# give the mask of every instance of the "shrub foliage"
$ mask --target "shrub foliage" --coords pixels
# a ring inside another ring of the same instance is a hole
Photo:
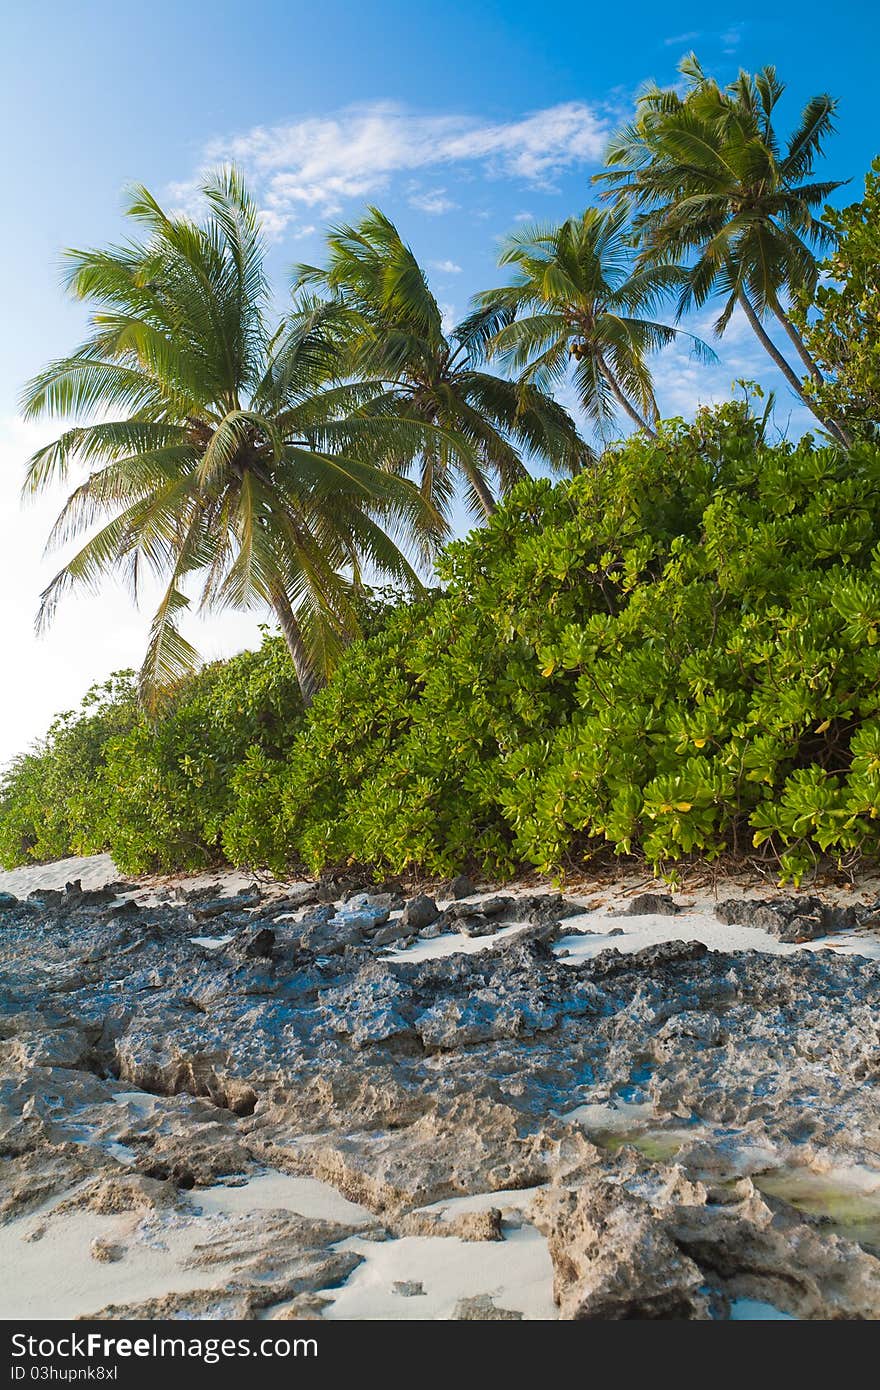
[[[57,719],[43,744],[11,765],[0,786],[0,861],[8,867],[30,858],[40,860],[109,849],[123,872],[200,868],[221,856],[221,828],[231,808],[233,775],[255,745],[268,762],[288,750],[302,709],[293,668],[282,638],[266,636],[259,652],[243,652],[228,661],[213,663],[185,682],[149,718],[137,705],[133,672],[122,673],[88,693],[81,711]]]
[[[847,454],[811,442],[768,446],[743,406],[728,405],[664,427],[656,441],[634,438],[571,483],[524,482],[484,528],[448,548],[442,560],[443,592],[420,604],[399,606],[346,654],[335,677],[301,721],[279,641],[202,673],[154,727],[141,718],[111,734],[93,758],[92,797],[69,799],[61,820],[71,848],[109,846],[124,870],[195,863],[222,852],[233,862],[282,868],[298,861],[313,870],[350,858],[397,871],[413,865],[443,875],[471,862],[504,873],[522,862],[553,870],[604,844],[667,868],[683,855],[762,846],[779,852],[783,873],[798,880],[821,852],[844,856],[877,850],[880,806],[880,448],[864,442]],[[0,849],[6,861],[48,851],[36,814],[25,832],[34,786],[57,786],[36,770],[66,756],[71,730],[96,719],[132,718],[126,691],[54,731],[44,748],[17,763],[6,778],[0,811]]]

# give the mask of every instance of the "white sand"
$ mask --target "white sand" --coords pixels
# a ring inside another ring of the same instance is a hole
[[[223,1290],[235,1270],[231,1262],[188,1268],[192,1256],[208,1241],[244,1229],[254,1213],[281,1210],[350,1226],[368,1225],[374,1218],[366,1208],[349,1201],[324,1182],[271,1171],[234,1185],[222,1184],[185,1194],[182,1211],[169,1214],[104,1215],[81,1209],[53,1215],[57,1200],[0,1228],[0,1314],[3,1318],[48,1317],[63,1319],[94,1313],[109,1303],[127,1303],[205,1288]],[[453,1237],[408,1237],[380,1242],[354,1237],[339,1243],[339,1249],[354,1249],[365,1261],[341,1288],[325,1291],[332,1304],[325,1315],[334,1318],[449,1319],[459,1299],[488,1293],[498,1306],[521,1312],[528,1318],[556,1318],[552,1295],[552,1269],[545,1239],[531,1225],[523,1225],[498,1242],[466,1242]],[[462,1212],[499,1207],[503,1213],[521,1212],[535,1195],[534,1190],[479,1194],[425,1207],[447,1219]],[[96,1237],[124,1247],[124,1258],[114,1262],[96,1261],[89,1248]],[[396,1281],[421,1281],[426,1295],[408,1299],[392,1290]]]
[[[411,962],[420,962],[435,959],[439,959],[452,954],[474,954],[491,947],[523,930],[523,923],[502,927],[492,935],[484,937],[469,937],[461,933],[446,933],[433,939],[417,940],[412,946],[405,948],[388,947],[386,954],[389,959]]]
[[[366,1207],[347,1200],[331,1186],[318,1179],[290,1175],[274,1170],[253,1177],[239,1184],[219,1184],[205,1189],[194,1189],[185,1195],[194,1211],[205,1216],[247,1215],[259,1211],[287,1210],[312,1219],[352,1226],[362,1226],[376,1220]]]
[[[108,853],[84,857],[73,857],[46,864],[24,865],[12,870],[0,871],[0,892],[7,892],[22,897],[38,889],[63,889],[68,882],[80,880],[84,889],[95,889],[124,878]]]
[[[555,952],[567,951],[566,962],[574,964],[592,957],[611,947],[627,954],[672,940],[700,941],[713,951],[733,952],[753,950],[776,955],[791,955],[803,950],[827,949],[844,954],[858,954],[880,960],[880,936],[877,932],[837,933],[803,944],[784,943],[763,929],[719,922],[711,908],[681,912],[673,916],[651,914],[633,917],[615,917],[606,907],[564,921],[562,930],[575,928],[599,933],[592,936],[563,935],[554,945]],[[609,936],[610,931],[623,928],[623,936]]]
[[[28,1238],[42,1223],[37,1215],[0,1227],[0,1314],[5,1319],[34,1318],[67,1319],[96,1312],[109,1303],[123,1303],[213,1286],[229,1272],[226,1268],[183,1269],[200,1235],[197,1226],[162,1227],[162,1236],[151,1239],[149,1227],[132,1214],[109,1216],[87,1211],[76,1211],[50,1218],[40,1239]],[[97,1261],[90,1253],[90,1243],[98,1237],[127,1246],[124,1259],[111,1263]]]
[[[501,1212],[503,1221],[510,1213],[520,1214],[526,1211],[534,1198],[541,1189],[536,1187],[518,1189],[504,1189],[443,1199],[418,1209],[419,1212],[439,1216],[445,1223],[461,1215],[497,1209]]]
[[[522,1312],[526,1319],[554,1319],[559,1315],[552,1298],[552,1267],[545,1238],[530,1224],[519,1229],[508,1231],[502,1241],[463,1241],[455,1237],[409,1237],[383,1242],[371,1242],[356,1237],[342,1243],[340,1249],[353,1249],[365,1259],[340,1288],[327,1294],[333,1301],[323,1314],[327,1319],[450,1320],[459,1299],[489,1294],[497,1307]],[[393,1284],[404,1281],[421,1282],[426,1293],[407,1297],[395,1292]]]
[[[0,892],[8,892],[20,897],[41,889],[63,889],[67,883],[80,880],[83,889],[95,889],[120,880],[138,883],[138,889],[125,895],[149,906],[165,899],[163,895],[179,886],[189,891],[210,887],[216,888],[219,895],[232,895],[254,883],[254,875],[240,870],[227,869],[188,875],[135,877],[124,875],[108,853],[83,857],[72,857],[43,864],[24,865],[12,870],[0,870]],[[285,886],[289,888],[300,885],[303,880],[291,880]]]
[[[439,1200],[418,1210],[447,1222],[463,1214],[499,1208],[503,1221],[515,1216],[517,1229],[505,1229],[503,1241],[463,1241],[455,1237],[406,1237],[379,1243],[353,1238],[338,1247],[354,1249],[366,1259],[337,1291],[332,1292],[333,1304],[323,1315],[332,1319],[450,1320],[460,1299],[488,1294],[498,1307],[522,1313],[525,1319],[554,1319],[559,1315],[552,1297],[552,1266],[545,1238],[531,1224],[519,1222],[539,1189],[530,1188],[495,1191]],[[405,1296],[394,1290],[395,1282],[422,1283],[424,1295]]]
[[[309,1218],[357,1226],[374,1220],[369,1211],[344,1199],[335,1189],[318,1180],[269,1171],[237,1186],[219,1185],[186,1194],[183,1211],[161,1215],[134,1213],[102,1215],[85,1209],[51,1214],[62,1199],[55,1199],[38,1210],[0,1227],[0,1318],[68,1318],[95,1313],[108,1303],[125,1303],[205,1288],[224,1289],[235,1267],[220,1262],[207,1267],[186,1267],[199,1246],[238,1227],[244,1231],[252,1213],[278,1210],[291,1211]],[[125,1247],[124,1257],[114,1263],[95,1260],[89,1246],[97,1237]]]

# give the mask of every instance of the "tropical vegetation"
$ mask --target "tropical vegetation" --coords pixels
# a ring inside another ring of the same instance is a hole
[[[826,93],[809,100],[793,133],[783,142],[774,126],[774,111],[785,89],[772,65],[753,75],[743,72],[725,89],[706,74],[693,54],[681,63],[686,92],[649,86],[639,98],[635,121],[621,130],[607,148],[606,169],[595,177],[612,197],[634,209],[633,234],[639,246],[641,267],[672,265],[684,270],[678,304],[679,314],[716,296],[723,302],[715,331],[723,334],[737,305],[792,389],[842,445],[847,442],[841,426],[818,407],[794,368],[767,332],[763,320],[771,313],[782,327],[812,381],[822,381],[822,374],[785,308],[799,295],[813,295],[819,278],[815,249],[833,246],[836,233],[818,212],[841,181],[814,180],[814,165],[833,127],[838,102]]]
[[[122,573],[136,595],[142,574],[154,573],[167,585],[155,615],[140,685],[148,697],[194,667],[198,656],[177,623],[190,602],[185,585],[196,576],[203,608],[264,606],[273,612],[284,634],[304,699],[309,700],[356,629],[356,599],[365,562],[396,581],[418,589],[418,578],[392,533],[430,526],[430,513],[415,487],[382,465],[392,452],[425,438],[422,428],[382,410],[361,410],[378,390],[370,381],[340,382],[336,306],[303,300],[275,327],[267,319],[268,293],[257,209],[234,172],[226,172],[204,185],[210,215],[204,225],[166,214],[146,189],[136,189],[127,212],[147,237],[110,250],[67,253],[67,282],[74,295],[94,305],[91,336],[73,354],[53,362],[29,384],[23,400],[25,416],[100,416],[69,430],[33,455],[25,488],[35,493],[66,477],[75,463],[91,470],[68,498],[49,540],[56,547],[102,523],[43,593],[40,623],[52,617],[62,592],[76,585],[94,587],[110,572]]]
[[[422,497],[443,517],[447,533],[452,505],[460,486],[467,513],[480,520],[493,514],[497,496],[504,496],[528,474],[523,455],[544,459],[555,472],[576,473],[591,455],[569,414],[548,394],[527,380],[511,381],[481,369],[486,355],[485,340],[471,320],[448,330],[424,272],[392,222],[373,207],[357,226],[336,228],[327,235],[328,261],[326,268],[299,266],[296,273],[296,289],[320,289],[343,309],[347,330],[348,369],[352,375],[382,380],[385,389],[367,408],[436,428],[426,441],[416,438],[416,448],[399,448],[391,459],[394,470],[407,477],[415,464]]]
[[[504,874],[523,861],[544,870],[563,868],[599,847],[642,854],[663,869],[690,853],[759,852],[797,879],[825,852],[845,860],[880,847],[880,446],[860,442],[848,453],[809,441],[771,446],[742,402],[659,428],[656,440],[637,436],[571,482],[523,481],[480,530],[448,547],[441,561],[442,592],[381,610],[372,635],[349,646],[333,679],[300,717],[279,639],[192,679],[157,722],[134,708],[129,688],[99,709],[107,733],[83,781],[70,791],[55,767],[93,729],[94,713],[69,721],[7,776],[0,803],[5,862],[47,850],[42,822],[68,827],[65,852],[108,846],[124,870],[226,859],[255,867],[324,866],[354,860],[398,871],[413,867],[443,875],[470,863]],[[51,794],[62,804],[47,817],[41,801]]]
[[[841,420],[849,437],[873,436],[880,421],[880,207],[880,159],[875,160],[866,178],[864,198],[840,210],[828,209],[827,221],[837,241],[832,253],[820,266],[820,279],[814,295],[801,295],[794,316],[808,349],[821,370],[821,378],[811,378],[804,384],[823,412]]]
[[[869,175],[862,203],[821,210],[838,183],[813,176],[837,109],[831,96],[813,97],[787,140],[775,128],[782,87],[772,67],[721,88],[690,56],[683,89],[643,92],[633,123],[612,141],[600,183],[608,201],[549,227],[522,227],[499,252],[509,280],[479,296],[457,326],[446,324],[423,267],[381,210],[328,231],[323,265],[295,267],[288,311],[273,317],[257,209],[233,170],[207,181],[203,221],[168,214],[141,188],[129,206],[140,235],[122,247],[68,254],[68,286],[92,307],[91,337],[28,384],[25,413],[79,419],[31,459],[25,488],[36,492],[84,467],[50,540],[86,539],[42,596],[45,621],[66,589],[122,572],[136,592],[149,572],[165,584],[141,675],[122,672],[94,690],[0,778],[0,863],[109,849],[124,872],[218,863],[316,871],[345,861],[444,875],[471,864],[503,875],[524,863],[555,872],[598,851],[639,854],[666,873],[684,855],[756,854],[796,881],[828,854],[844,865],[880,848],[880,286],[880,162]],[[688,420],[664,419],[652,370],[658,353],[681,338],[701,357],[712,351],[676,321],[714,299],[722,335],[738,307],[822,430],[797,442],[770,436],[772,397],[753,415],[762,388]],[[179,622],[197,589],[201,607],[263,608],[279,625],[258,650],[202,668]],[[465,539],[449,541],[459,500],[479,524]],[[555,396],[570,385],[592,442]],[[622,422],[634,428],[624,442],[607,442]]]

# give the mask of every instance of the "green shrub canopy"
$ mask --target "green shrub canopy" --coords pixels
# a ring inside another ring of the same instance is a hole
[[[176,802],[150,772],[166,735],[146,735],[143,722],[112,739],[99,778],[114,784],[97,833],[127,872],[153,862],[193,862],[189,839],[236,862],[282,869],[297,861],[314,870],[349,858],[398,871],[410,866],[445,875],[469,862],[505,874],[524,862],[546,871],[565,867],[599,845],[641,854],[665,869],[685,855],[764,846],[779,851],[783,873],[798,880],[822,851],[844,856],[877,850],[880,807],[880,448],[865,442],[846,455],[810,441],[768,447],[744,407],[733,404],[664,426],[657,441],[633,438],[573,482],[524,481],[485,527],[447,549],[442,561],[443,594],[390,612],[378,633],[351,646],[334,678],[300,723],[277,672],[278,722],[270,738],[257,716],[219,718],[216,703],[232,661],[185,708],[210,795],[195,787],[175,735],[168,756],[182,789]],[[207,775],[204,747],[225,728],[227,758]],[[11,817],[21,765],[7,779],[0,820]]]

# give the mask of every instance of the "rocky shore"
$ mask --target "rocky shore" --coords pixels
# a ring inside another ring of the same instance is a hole
[[[464,880],[419,894],[347,884],[149,886],[107,881],[107,866],[68,885],[0,893],[0,1313],[4,1316],[510,1318],[873,1318],[880,1315],[880,935],[872,899],[763,892],[686,901],[662,892],[559,895],[546,887],[480,892]]]

